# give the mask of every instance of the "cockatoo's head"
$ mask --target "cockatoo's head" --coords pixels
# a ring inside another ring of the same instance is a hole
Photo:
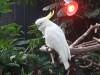
[[[41,32],[42,31],[43,31],[46,26],[45,22],[46,23],[54,14],[54,11],[51,12],[45,17],[40,18],[35,21],[35,23]]]

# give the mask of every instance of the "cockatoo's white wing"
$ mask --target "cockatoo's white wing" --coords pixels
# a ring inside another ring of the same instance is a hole
[[[46,28],[45,33],[45,41],[47,46],[54,49],[59,55],[65,67],[65,69],[68,69],[69,66],[68,59],[72,59],[71,58],[69,47],[68,45],[64,34],[60,27],[59,27],[55,24],[52,25],[54,26],[50,26]]]

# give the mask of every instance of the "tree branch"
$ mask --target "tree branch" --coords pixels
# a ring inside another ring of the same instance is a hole
[[[93,26],[91,25],[89,29],[82,35],[71,45],[70,46],[71,48],[75,46],[76,45],[77,45],[88,35],[90,35],[88,34],[96,28],[100,27],[100,24],[95,23],[97,24]]]
[[[96,45],[89,46],[87,47],[75,48],[70,48],[71,52],[71,54],[77,54],[90,52],[96,51],[100,50],[100,44],[96,44]]]
[[[74,48],[76,47],[70,48],[71,52],[71,54],[76,55],[74,54],[79,54],[84,53],[96,51],[100,50],[100,44],[98,43],[94,44],[96,45],[92,45],[84,47],[78,47]],[[47,48],[43,48],[45,49],[41,49],[43,50],[41,51],[48,52]]]

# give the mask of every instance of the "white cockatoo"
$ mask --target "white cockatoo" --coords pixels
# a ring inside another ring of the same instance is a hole
[[[49,13],[46,17],[40,18],[35,21],[35,23],[40,31],[42,32],[45,39],[45,42],[48,47],[55,50],[58,54],[61,60],[64,65],[66,71],[69,67],[69,63],[68,60],[70,60],[71,59],[70,50],[67,42],[63,31],[62,30],[58,25],[49,20],[54,14],[54,11],[53,11]]]

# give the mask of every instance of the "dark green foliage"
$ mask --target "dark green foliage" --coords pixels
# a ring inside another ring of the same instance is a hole
[[[0,15],[6,13],[11,12],[10,5],[8,2],[10,0],[0,0]]]
[[[0,67],[3,67],[1,68],[0,69],[3,69],[3,75],[7,75],[9,72],[9,74],[20,75],[20,74],[24,75],[28,75],[29,73],[35,75],[33,74],[38,75],[39,71],[40,71],[42,75],[54,75],[58,74],[59,75],[63,73],[64,69],[65,68],[61,65],[57,64],[52,65],[51,63],[51,59],[48,53],[43,52],[39,51],[39,49],[43,44],[44,46],[44,39],[42,37],[41,33],[38,31],[36,26],[34,25],[30,27],[35,30],[31,31],[30,29],[30,33],[34,33],[35,35],[35,37],[27,40],[27,42],[23,41],[21,41],[17,40],[21,38],[17,37],[10,36],[10,35],[14,35],[16,36],[16,34],[20,35],[19,32],[20,34],[20,29],[21,27],[13,23],[14,24],[12,24],[1,26],[1,30],[0,33],[2,33],[2,35],[8,35],[9,33],[9,37],[10,38],[5,38],[5,36],[0,37],[0,43],[1,41],[0,48]],[[28,45],[27,46],[25,49],[23,46],[19,47],[17,47],[24,44]],[[4,32],[1,31],[3,30]],[[15,45],[17,44],[18,46]]]

